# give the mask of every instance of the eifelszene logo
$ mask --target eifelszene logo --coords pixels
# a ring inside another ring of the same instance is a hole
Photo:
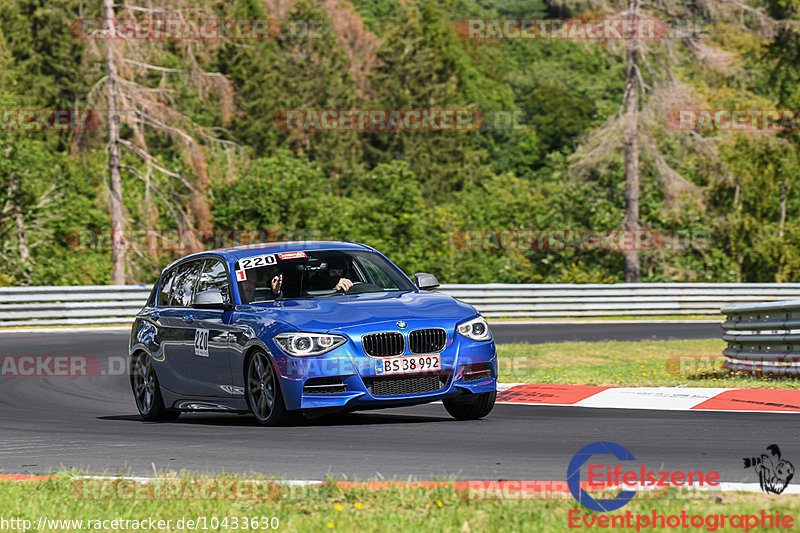
[[[758,475],[761,489],[766,493],[781,494],[786,488],[793,477],[794,473],[794,466],[788,461],[781,458],[781,452],[778,445],[772,444],[766,448],[769,454],[762,454],[759,458],[753,457],[747,458],[743,458],[745,469],[753,467],[756,471]]]
[[[582,488],[580,482],[581,466],[587,462],[593,455],[612,454],[620,461],[631,461],[635,460],[634,456],[626,449],[620,445],[612,442],[594,442],[582,448],[577,452],[568,465],[567,478],[568,487],[574,498],[583,506],[589,509],[602,512],[612,511],[623,507],[636,495],[636,491],[620,491],[613,499],[602,499],[596,500]]]
[[[600,464],[598,460],[588,461],[595,455],[611,455],[621,462],[636,461],[632,453],[622,446],[612,442],[603,441],[592,443],[580,449],[569,463],[567,473],[567,485],[573,497],[583,506],[591,510],[602,512],[614,511],[624,506],[636,496],[637,490],[622,490],[611,499],[595,499],[582,487],[581,468],[586,465],[588,476],[585,486],[592,489],[607,490],[619,487],[631,489],[638,488],[646,490],[663,487],[707,486],[719,486],[720,473],[713,471],[655,471],[647,469],[644,464],[630,467],[625,471],[623,463],[612,466]]]

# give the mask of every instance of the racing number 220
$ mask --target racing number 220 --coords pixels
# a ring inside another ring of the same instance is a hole
[[[239,261],[240,269],[244,270],[245,269],[255,268],[268,265],[272,265],[276,264],[276,260],[274,254],[267,254],[243,259]]]
[[[208,350],[209,329],[199,329],[199,328],[195,330],[195,342],[194,340],[195,355],[206,357],[210,356]]]

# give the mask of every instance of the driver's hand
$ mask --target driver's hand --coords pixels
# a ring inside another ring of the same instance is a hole
[[[346,278],[341,278],[334,288],[336,290],[347,291],[353,286],[353,282]]]
[[[276,295],[280,293],[282,285],[282,274],[279,275],[275,276],[274,276],[271,281],[271,285],[272,291]]]

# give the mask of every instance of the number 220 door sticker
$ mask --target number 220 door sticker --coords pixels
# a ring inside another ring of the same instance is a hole
[[[208,329],[197,329],[195,333],[195,339],[194,343],[195,355],[205,357],[209,357],[208,347],[209,331]]]

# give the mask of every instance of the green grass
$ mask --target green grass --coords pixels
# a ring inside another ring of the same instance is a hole
[[[579,510],[587,517],[601,516],[581,507],[568,496],[561,495],[555,500],[490,500],[469,498],[465,493],[448,486],[432,488],[393,487],[376,490],[366,487],[344,488],[330,484],[284,490],[274,498],[262,501],[238,501],[227,499],[173,501],[114,499],[100,501],[75,497],[74,482],[68,478],[22,483],[0,482],[0,517],[27,519],[36,525],[40,516],[63,520],[140,520],[145,519],[172,520],[172,531],[184,531],[190,528],[176,528],[177,520],[205,517],[207,526],[211,518],[236,517],[278,517],[278,531],[419,532],[441,531],[466,532],[519,531],[558,532],[567,530],[569,510]],[[615,513],[651,514],[654,509],[663,514],[725,514],[758,513],[762,508],[798,517],[800,513],[800,500],[797,496],[738,493],[699,493],[668,489],[645,499],[637,498]],[[229,518],[228,527],[209,528],[208,531],[235,531]],[[124,527],[110,527],[103,531],[126,531]]]
[[[741,373],[731,373],[721,367],[724,360],[722,352],[727,344],[720,339],[700,340],[646,341],[634,342],[579,342],[540,344],[501,344],[497,346],[500,382],[543,383],[618,386],[667,386],[757,388],[800,388],[800,380],[765,376],[748,376]]]

